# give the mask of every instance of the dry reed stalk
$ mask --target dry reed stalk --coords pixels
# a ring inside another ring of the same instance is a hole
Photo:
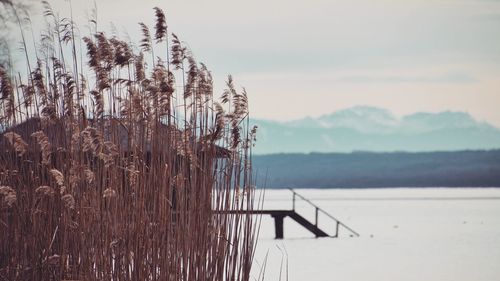
[[[80,44],[74,34],[74,25],[70,19],[60,20],[45,2],[48,27],[43,36],[35,70],[30,72],[26,82],[14,81],[10,75],[12,69],[0,66],[0,128],[3,136],[0,143],[0,277],[6,280],[249,280],[259,221],[244,213],[227,214],[227,210],[251,210],[257,207],[251,167],[251,149],[255,140],[255,131],[248,128],[248,104],[246,92],[237,93],[230,76],[227,90],[221,105],[214,101],[211,74],[204,65],[199,65],[177,37],[172,34],[172,47],[165,66],[162,60],[154,61],[154,45],[168,39],[165,15],[161,9],[155,8],[156,21],[155,43],[151,38],[148,27],[141,23],[144,39],[140,42],[143,53],[152,53],[151,69],[142,52],[134,55],[131,45],[115,37],[109,38],[97,30],[83,39],[87,52],[87,63],[92,76],[84,72],[76,44]],[[176,89],[174,78],[181,74],[183,83],[181,90]],[[72,54],[71,59],[64,59],[67,52]],[[82,77],[96,77],[87,81]]]

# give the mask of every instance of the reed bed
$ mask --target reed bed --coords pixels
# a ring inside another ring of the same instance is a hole
[[[258,220],[243,212],[228,214],[227,210],[250,210],[258,207],[251,167],[251,150],[255,140],[255,129],[248,126],[248,103],[246,91],[236,91],[231,76],[219,103],[214,100],[212,78],[209,70],[197,61],[179,38],[168,31],[164,11],[154,8],[155,26],[151,31],[145,23],[140,25],[143,37],[137,47],[129,42],[97,30],[97,19],[92,20],[92,33],[82,37],[71,18],[59,18],[44,1],[47,26],[33,56],[25,49],[29,42],[22,33],[26,59],[24,74],[17,73],[7,64],[0,67],[0,220],[0,280],[249,280],[258,231]]]

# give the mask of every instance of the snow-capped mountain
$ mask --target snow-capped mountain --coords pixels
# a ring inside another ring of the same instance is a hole
[[[484,122],[477,121],[467,113],[446,111],[437,113],[427,113],[421,112],[398,118],[387,110],[373,107],[360,106],[342,110],[316,118],[308,117],[294,121],[280,122],[265,120],[253,120],[259,127],[258,142],[254,153],[259,154],[301,152],[346,152],[362,150],[367,151],[425,151],[477,149],[487,149],[500,148],[500,129]]]

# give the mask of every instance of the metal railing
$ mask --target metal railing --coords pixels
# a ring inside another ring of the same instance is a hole
[[[291,188],[287,188],[293,193],[292,206],[293,211],[295,211],[296,198],[302,199],[301,200],[306,202],[315,208],[315,226],[318,227],[318,218],[319,212],[323,213],[325,215],[335,222],[336,226],[335,229],[335,233],[334,237],[338,237],[339,231],[339,227],[343,227],[344,228],[357,237],[361,236],[355,231],[330,214],[306,198],[299,194],[294,190]]]

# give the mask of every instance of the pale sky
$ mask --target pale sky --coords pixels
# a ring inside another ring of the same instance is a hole
[[[386,108],[399,116],[419,111],[435,112],[447,110],[468,112],[479,120],[487,121],[500,127],[500,0],[428,0],[424,1],[408,0],[311,0],[305,1],[283,0],[203,0],[123,1],[97,0],[99,25],[107,31],[112,21],[120,32],[125,28],[134,40],[140,39],[138,22],[143,21],[153,29],[154,17],[153,6],[159,6],[166,12],[169,29],[189,44],[197,59],[207,64],[216,78],[216,89],[220,92],[223,88],[226,75],[232,73],[237,84],[246,88],[250,96],[251,114],[256,118],[286,120],[331,113],[336,110],[358,105],[366,105]],[[93,6],[90,1],[73,0],[74,16],[84,23],[85,15]],[[64,16],[68,15],[69,2],[59,0],[50,2]]]

